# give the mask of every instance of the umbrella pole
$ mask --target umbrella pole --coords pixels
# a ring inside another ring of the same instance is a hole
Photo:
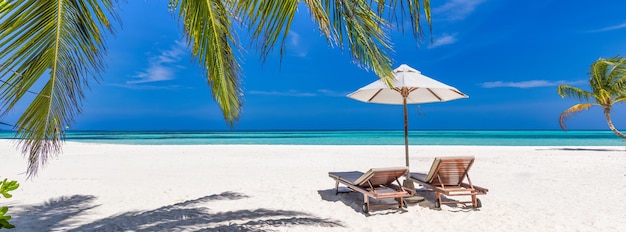
[[[408,118],[407,109],[406,96],[404,96],[403,99],[404,117],[404,128],[405,146],[405,158],[406,166],[409,167],[409,162],[408,135]]]
[[[408,120],[407,105],[406,100],[407,96],[403,93],[403,100],[404,120],[404,124],[405,146],[405,156],[406,166],[408,169],[409,165],[409,160],[408,139]],[[412,195],[415,195],[415,187],[413,182],[410,178],[410,172],[407,172],[405,179],[403,182],[403,186],[411,190]]]

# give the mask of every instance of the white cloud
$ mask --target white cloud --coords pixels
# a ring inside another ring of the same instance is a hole
[[[302,92],[295,90],[291,90],[282,92],[280,91],[258,91],[252,90],[254,91],[249,91],[248,94],[256,95],[260,95],[279,96],[286,96],[303,97],[307,97],[316,96],[316,93]]]
[[[430,48],[433,48],[445,45],[452,44],[456,43],[457,41],[456,35],[454,34],[452,35],[444,34],[441,36],[436,38],[430,46]]]
[[[344,97],[350,93],[348,92],[338,92],[326,89],[321,89],[317,90],[317,92],[324,96],[339,97]]]
[[[590,32],[602,32],[616,30],[624,28],[626,28],[626,23],[622,23],[624,24],[614,25],[616,26],[611,26],[595,30],[589,31]]]
[[[151,90],[180,89],[189,89],[191,88],[179,85],[142,85],[122,84],[113,84],[110,83],[105,85],[111,86],[129,89],[138,90]]]
[[[306,57],[308,53],[308,51],[307,47],[302,41],[302,37],[297,33],[293,31],[289,31],[287,46],[287,53],[292,56],[301,57]]]
[[[153,82],[170,80],[173,79],[174,72],[171,68],[164,66],[160,64],[151,64],[151,66],[146,69],[142,72],[138,73],[132,77],[138,78],[138,80],[128,81],[127,80],[127,84],[136,84]]]
[[[300,42],[300,35],[297,33],[293,31],[290,31],[289,34],[290,40],[289,40],[291,45],[294,46],[299,46]]]
[[[142,71],[137,73],[133,76],[135,80],[125,82],[128,84],[137,84],[154,82],[172,80],[175,76],[175,70],[181,67],[175,64],[180,61],[182,56],[186,53],[185,46],[183,42],[179,41],[175,41],[175,44],[171,46],[168,50],[162,51],[158,55],[148,58],[149,66]]]
[[[575,81],[558,81],[538,80],[529,80],[531,81],[511,82],[496,81],[494,82],[485,82],[480,85],[484,88],[500,88],[504,87],[517,88],[529,88],[544,87],[557,86],[561,84],[576,85],[585,83],[585,80]]]
[[[313,92],[305,92],[297,90],[279,91],[258,91],[254,90],[252,91],[248,91],[247,94],[256,95],[279,96],[303,97],[311,97],[322,96],[339,97],[337,96],[343,97],[347,95],[347,93],[339,92],[334,91],[326,89],[320,89]]]
[[[462,20],[474,11],[477,6],[485,0],[451,0],[441,6],[437,7],[432,10],[432,15],[438,16],[442,16],[448,20]]]

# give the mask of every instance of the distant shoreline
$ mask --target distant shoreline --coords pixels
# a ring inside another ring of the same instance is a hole
[[[400,130],[339,130],[335,131],[323,130],[316,131],[70,131],[66,133],[66,141],[109,144],[167,145],[195,145],[216,144],[233,145],[237,144],[278,145],[404,145],[404,132]],[[599,131],[523,130],[410,130],[409,135],[409,142],[410,146],[421,145],[448,145],[471,146],[626,146],[626,142],[609,131]],[[14,132],[0,132],[0,139],[14,139]]]

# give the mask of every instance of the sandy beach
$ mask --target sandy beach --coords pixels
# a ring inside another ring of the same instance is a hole
[[[473,183],[489,189],[489,193],[480,197],[483,207],[475,209],[459,205],[443,205],[440,210],[433,208],[434,193],[425,191],[417,191],[427,199],[406,209],[381,209],[366,215],[361,212],[362,194],[354,193],[334,195],[334,181],[327,176],[329,171],[366,171],[370,168],[400,166],[404,164],[403,146],[229,145],[116,145],[67,142],[62,155],[52,159],[35,179],[25,180],[26,161],[10,141],[0,139],[0,178],[16,179],[22,184],[11,199],[0,198],[0,205],[8,205],[17,231],[453,231],[620,231],[626,226],[626,153],[622,147],[411,146],[411,171],[427,171],[436,156],[476,156],[476,161],[470,173]]]

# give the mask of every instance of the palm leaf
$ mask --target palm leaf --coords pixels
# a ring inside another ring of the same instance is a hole
[[[257,49],[261,52],[262,59],[265,60],[275,47],[276,43],[280,40],[280,52],[281,58],[285,51],[285,42],[300,0],[283,0],[279,1],[255,0],[243,0],[234,2],[234,7],[239,17],[248,23],[248,30],[251,32],[252,40],[256,42]]]
[[[386,52],[392,52],[389,38],[385,32],[389,27],[386,21],[373,11],[367,1],[363,0],[327,0],[323,2],[324,7],[330,11],[329,13],[333,29],[337,32],[339,45],[343,47],[347,47],[351,53],[353,62],[361,67],[372,70],[380,77],[384,80],[389,82],[391,79],[392,70],[390,66],[392,61]]]
[[[565,120],[566,118],[576,113],[580,112],[584,110],[587,110],[595,104],[589,103],[585,103],[587,104],[577,104],[571,107],[562,113],[561,114],[559,118],[559,122],[561,127],[563,130],[568,130],[566,129]]]
[[[569,97],[578,99],[578,100],[587,102],[591,99],[594,98],[594,93],[589,92],[579,88],[563,84],[562,84],[558,86],[557,91],[557,92],[562,98]]]
[[[231,22],[232,15],[226,5],[221,0],[208,0],[204,1],[186,0],[170,0],[170,6],[172,10],[177,9],[180,21],[182,22],[188,43],[191,45],[193,55],[204,69],[214,97],[221,107],[225,120],[232,126],[234,121],[238,119],[242,104],[240,98],[242,91],[239,86],[240,66],[235,57],[235,49],[232,48],[237,46],[237,42],[234,38]]]
[[[432,26],[430,6],[430,0],[388,0],[390,1],[382,0],[377,0],[378,14],[384,17],[386,14],[388,18],[396,22],[395,24],[404,32],[404,24],[406,15],[408,15],[413,35],[416,39],[421,38],[424,34],[422,24],[422,18],[426,20],[428,25],[430,34],[432,34]],[[421,14],[422,10],[424,11],[424,15]],[[431,41],[432,43],[432,36]]]
[[[0,16],[6,11],[7,11],[10,5],[6,0],[0,0]]]
[[[626,60],[620,57],[616,57],[609,59],[600,59],[593,63],[590,68],[589,74],[591,77],[589,81],[592,90],[598,104],[606,106],[611,106],[614,102],[616,97],[626,93],[625,85],[626,79]]]
[[[106,51],[104,47],[105,38],[104,30],[114,33],[109,17],[117,18],[112,0],[61,0],[57,1],[45,0],[32,0],[30,1],[16,1],[2,17],[0,24],[0,60],[7,63],[0,67],[0,77],[8,77],[0,86],[0,98],[4,114],[12,110],[25,94],[33,89],[41,88],[38,95],[32,101],[16,123],[16,135],[20,140],[19,144],[24,154],[28,156],[29,163],[27,171],[28,177],[36,175],[38,168],[45,164],[49,156],[59,154],[65,126],[72,123],[76,114],[80,113],[83,89],[88,87],[89,77],[97,77],[104,68],[103,59]]]
[[[391,80],[391,60],[387,54],[391,49],[390,42],[384,30],[389,26],[385,21],[372,10],[372,6],[365,0],[324,0],[320,1],[310,0],[302,0],[309,8],[312,17],[317,23],[320,30],[331,46],[337,45],[350,50],[353,62],[366,69],[372,70],[383,79]],[[280,40],[280,56],[284,54],[285,42],[300,0],[269,1],[257,0],[243,0],[233,2],[237,18],[247,25],[254,41],[260,51],[263,61],[268,56]]]
[[[626,59],[618,56],[611,59],[612,63],[613,66],[609,72],[612,80],[613,85],[612,85],[615,92],[626,92]]]
[[[311,14],[312,19],[318,24],[318,27],[322,33],[326,38],[328,43],[331,45],[335,45],[339,44],[337,32],[332,28],[332,23],[328,13],[329,9],[327,8],[328,4],[322,4],[322,1],[316,0],[302,0],[307,6]]]
[[[617,103],[623,102],[626,101],[626,94],[623,95],[622,95],[615,97],[615,98],[613,102],[614,104]]]
[[[601,89],[605,88],[606,84],[605,85],[606,75],[606,70],[608,66],[608,63],[604,62],[605,61],[601,59],[591,64],[589,74],[590,77],[589,82],[592,92],[597,93]]]

